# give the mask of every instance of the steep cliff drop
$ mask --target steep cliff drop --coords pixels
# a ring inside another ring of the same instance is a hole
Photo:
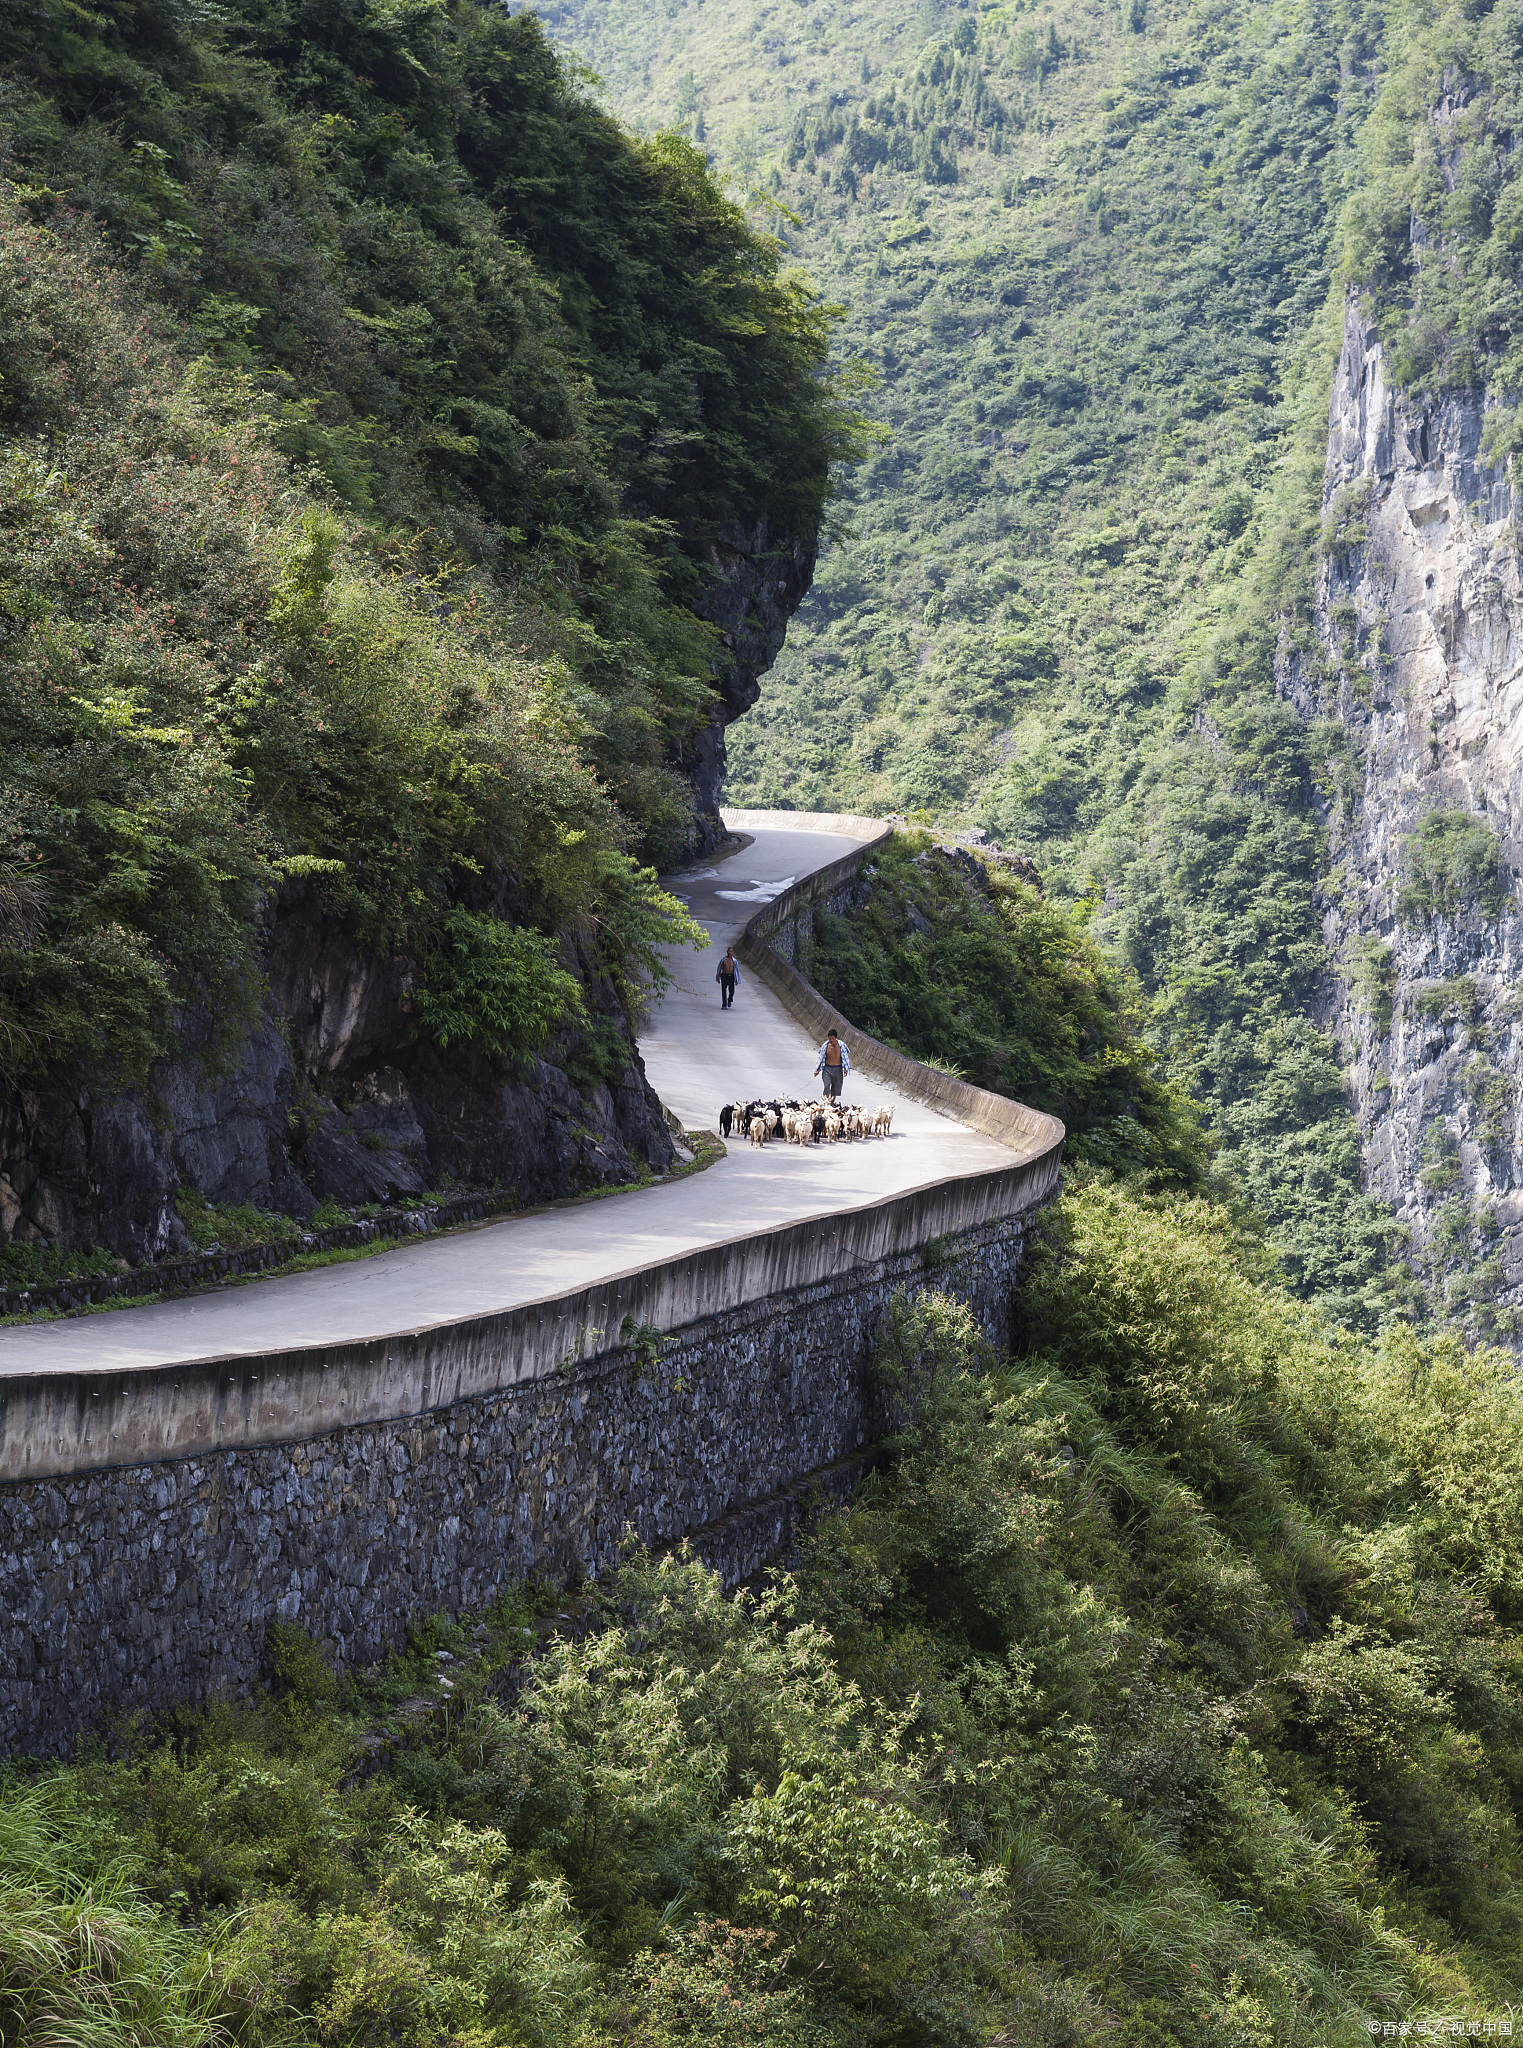
[[[1375,324],[1352,302],[1332,389],[1315,619],[1319,654],[1284,653],[1279,683],[1305,718],[1337,718],[1357,745],[1353,799],[1327,799],[1332,871],[1324,930],[1338,973],[1327,1020],[1348,1047],[1350,1086],[1365,1137],[1367,1183],[1410,1227],[1416,1258],[1449,1306],[1482,1334],[1507,1330],[1507,1310],[1523,1297],[1523,1140],[1518,1107],[1523,1038],[1514,986],[1519,968],[1518,876],[1523,865],[1523,609],[1513,497],[1504,466],[1484,454],[1489,400],[1482,391],[1451,392],[1429,402],[1392,387]]]

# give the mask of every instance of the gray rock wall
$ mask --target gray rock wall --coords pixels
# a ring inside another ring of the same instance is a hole
[[[1513,992],[1523,960],[1517,896],[1523,861],[1523,592],[1507,467],[1482,453],[1490,401],[1478,389],[1427,400],[1392,388],[1375,324],[1351,303],[1331,396],[1324,490],[1324,549],[1315,609],[1319,652],[1281,660],[1281,687],[1306,718],[1338,718],[1355,742],[1355,787],[1326,805],[1333,867],[1324,932],[1340,972],[1327,1019],[1346,1046],[1350,1090],[1365,1137],[1368,1187],[1395,1207],[1441,1286],[1490,1294],[1489,1315],[1523,1299],[1523,1016]],[[1494,836],[1503,898],[1499,915],[1474,898],[1437,917],[1402,912],[1403,878],[1420,820],[1434,811],[1467,812]]]
[[[712,550],[712,584],[701,613],[719,632],[723,652],[716,670],[717,699],[711,719],[690,742],[680,766],[693,788],[698,817],[686,856],[712,851],[725,836],[718,808],[726,770],[725,728],[754,705],[761,692],[761,677],[783,646],[789,619],[811,587],[818,549],[818,530],[799,535],[778,535],[764,517],[753,526],[735,528]]]
[[[369,959],[297,892],[271,924],[265,1009],[229,1067],[219,1072],[200,1062],[204,1019],[182,1018],[182,1055],[160,1063],[147,1090],[104,1098],[23,1092],[0,1098],[0,1240],[103,1247],[135,1265],[184,1252],[190,1243],[174,1201],[183,1185],[219,1204],[250,1204],[307,1222],[324,1196],[347,1206],[384,1203],[450,1184],[501,1189],[530,1204],[634,1179],[642,1168],[663,1173],[675,1159],[663,1114],[611,990],[591,992],[627,1050],[628,1064],[616,1078],[577,1083],[567,1071],[568,1047],[553,1045],[526,1067],[456,1047],[447,1052],[417,1040],[403,1002],[409,963]]]
[[[1007,1341],[1013,1288],[1032,1211],[844,1270],[600,1354],[586,1365],[392,1419],[333,1428],[289,1442],[261,1442],[0,1485],[0,1752],[69,1753],[79,1732],[181,1700],[244,1690],[258,1677],[265,1626],[276,1617],[299,1622],[347,1661],[371,1661],[402,1640],[411,1618],[484,1606],[503,1585],[533,1576],[600,1572],[615,1560],[627,1530],[657,1546],[699,1531],[701,1549],[733,1583],[786,1545],[813,1474],[828,1498],[849,1486],[892,1419],[867,1369],[873,1340],[895,1292],[937,1287],[967,1299],[992,1340]]]

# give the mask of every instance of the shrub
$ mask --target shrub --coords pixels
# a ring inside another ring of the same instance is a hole
[[[1391,947],[1374,938],[1362,937],[1355,940],[1350,950],[1351,988],[1355,1000],[1368,1014],[1378,1036],[1385,1036],[1391,1027],[1395,978],[1394,952]]]
[[[1479,1006],[1479,997],[1474,981],[1468,976],[1458,976],[1415,990],[1412,997],[1412,1007],[1414,1015],[1470,1026],[1475,1022]]]
[[[212,1204],[201,1191],[185,1184],[176,1191],[175,1206],[196,1251],[203,1251],[214,1244],[224,1251],[241,1250],[298,1234],[299,1226],[287,1216],[258,1210],[251,1204]]]
[[[1247,1419],[1274,1396],[1278,1360],[1298,1329],[1299,1315],[1285,1299],[1262,1292],[1250,1268],[1250,1255],[1225,1211],[1203,1200],[1142,1205],[1118,1188],[1099,1185],[1068,1209],[1066,1235],[1046,1251],[1032,1291],[1032,1343],[1064,1361],[1066,1371],[1102,1379],[1113,1412],[1133,1440],[1171,1447],[1187,1473],[1207,1475]]]
[[[456,908],[443,918],[438,946],[425,959],[422,978],[412,997],[414,1009],[430,1035],[443,1047],[462,1039],[488,1051],[520,1057],[537,1052],[560,1025],[585,1020],[586,1012],[579,981],[560,964],[555,944],[538,933],[509,926],[501,920]]]
[[[278,2020],[279,1988],[243,1974],[236,1934],[224,1924],[201,1931],[156,1910],[142,1892],[129,1858],[115,1859],[79,1820],[66,1783],[56,1779],[34,1787],[0,1786],[0,2022],[9,2041],[100,2043],[103,2048],[128,2040],[152,2040],[168,2048],[209,2048],[228,2039],[232,2028]]]
[[[790,1953],[772,1929],[739,1927],[723,1921],[699,1921],[693,1928],[678,1928],[660,1948],[643,1950],[634,1960],[608,2014],[619,2040],[635,2048],[672,2048],[688,2043],[700,2048],[815,2048],[821,2041],[817,2020],[803,1987],[789,1979]]]
[[[1472,813],[1444,810],[1430,812],[1407,838],[1402,861],[1403,883],[1397,898],[1398,915],[1409,922],[1418,922],[1459,915],[1471,909],[1492,920],[1500,916],[1508,901],[1499,843],[1489,823]]]

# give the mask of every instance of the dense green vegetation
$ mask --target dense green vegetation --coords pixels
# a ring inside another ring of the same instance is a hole
[[[1064,6],[787,7],[728,0],[650,8],[560,0],[545,17],[598,67],[622,110],[653,124],[678,114],[683,83],[716,160],[774,191],[799,217],[791,240],[849,311],[842,342],[877,370],[888,440],[857,480],[847,539],[829,555],[758,713],[734,734],[737,786],[750,798],[976,811],[1004,840],[1086,872],[1093,832],[1125,809],[1143,760],[1175,748],[1198,707],[1200,659],[1214,626],[1242,611],[1242,580],[1295,415],[1297,352],[1327,302],[1335,224],[1367,98],[1357,72],[1376,55],[1377,14],[1262,5]]]
[[[1494,832],[1484,819],[1463,811],[1434,810],[1423,817],[1406,844],[1404,884],[1398,896],[1398,913],[1405,919],[1417,922],[1474,909],[1495,918],[1506,902],[1500,862],[1500,848]]]
[[[1162,1184],[1197,1185],[1206,1173],[1206,1149],[1187,1105],[1155,1076],[1155,1056],[1141,1036],[1139,991],[1104,961],[1074,916],[1045,903],[1027,880],[960,850],[948,854],[922,832],[896,835],[865,866],[845,915],[819,914],[795,961],[800,972],[861,1029],[904,1052],[1062,1118],[1068,1130],[1065,1159]]]
[[[1159,1186],[1213,1184],[1217,1197],[1248,1196],[1286,1281],[1352,1326],[1372,1327],[1397,1312],[1421,1308],[1414,1283],[1395,1256],[1401,1233],[1379,1205],[1358,1194],[1358,1136],[1341,1100],[1341,1077],[1331,1042],[1294,1016],[1266,1030],[1256,1047],[1235,1049],[1238,1076],[1260,1055],[1257,1087],[1218,1111],[1215,1131],[1203,1131],[1198,1107],[1148,1044],[1150,1007],[1134,976],[1094,943],[1098,907],[1092,901],[1071,909],[1044,900],[998,859],[936,853],[928,833],[911,831],[889,842],[843,916],[817,916],[813,941],[800,956],[801,971],[862,1028],[921,1059],[949,1065],[978,1084],[1062,1116],[1069,1129],[1068,1157]]]
[[[1495,229],[1479,198],[1507,185],[1514,10],[1262,4],[1262,0],[1040,0],[1038,5],[770,5],[767,0],[554,0],[545,17],[607,80],[611,100],[638,123],[681,122],[740,183],[771,191],[796,217],[789,241],[848,312],[840,347],[873,368],[887,439],[858,475],[844,523],[756,712],[732,734],[733,790],[742,801],[839,804],[979,823],[1039,866],[1051,902],[1080,910],[1093,943],[1140,982],[1163,1072],[1197,1097],[1220,1162],[1257,1205],[1296,1285],[1365,1324],[1412,1304],[1393,1220],[1360,1193],[1360,1135],[1342,1100],[1340,1048],[1308,1020],[1329,977],[1318,898],[1330,887],[1323,817],[1349,800],[1360,766],[1342,727],[1303,723],[1275,691],[1277,652],[1322,661],[1309,629],[1318,548],[1352,545],[1356,506],[1319,529],[1327,396],[1348,277],[1381,284],[1391,329],[1411,327],[1408,195],[1466,240],[1470,296],[1441,317],[1479,335],[1483,275],[1495,328],[1516,288],[1502,200]],[[1428,112],[1448,90],[1471,149],[1461,190],[1440,204]],[[1435,255],[1424,292],[1453,295],[1461,270]],[[1491,67],[1480,99],[1475,75],[1457,88],[1455,64]]]
[[[271,1691],[252,1703],[178,1714],[68,1768],[16,1769],[0,1794],[0,2034],[6,2041],[519,2044],[1007,2044],[1037,2048],[1354,2044],[1374,2022],[1497,2021],[1522,1999],[1523,1601],[1523,1420],[1502,1359],[1402,1337],[1384,1351],[1336,1338],[1259,1275],[1217,1210],[1195,1200],[1140,1200],[1099,1184],[1069,1199],[1028,1286],[1021,1355],[990,1360],[955,1302],[933,1296],[892,1316],[877,1361],[887,1381],[925,1389],[887,1468],[760,1599],[730,1603],[697,1564],[638,1560],[591,1600],[589,1633],[536,1634],[532,1600],[510,1598],[481,1620],[439,1618],[388,1671],[336,1674],[294,1629],[271,1631]]]
[[[716,637],[699,619],[715,537],[766,516],[783,535],[811,533],[850,424],[822,376],[827,316],[680,140],[638,144],[588,100],[530,20],[460,3],[419,9],[31,10],[0,23],[6,184],[0,191],[0,1062],[7,1078],[139,1079],[171,1041],[172,1006],[209,997],[229,1039],[258,999],[258,909],[281,881],[301,880],[367,951],[417,959],[419,1028],[518,1053],[581,1012],[555,945],[578,932],[583,966],[632,988],[682,921],[645,864],[672,856],[693,821],[685,754],[712,706]]]
[[[1382,36],[1383,74],[1378,99],[1361,141],[1363,175],[1344,222],[1344,265],[1375,302],[1395,373],[1402,383],[1430,390],[1480,382],[1504,401],[1487,431],[1491,450],[1507,454],[1520,445],[1516,399],[1523,377],[1518,258],[1523,232],[1523,188],[1517,186],[1514,141],[1523,76],[1523,29],[1515,8],[1423,4],[1392,7]]]

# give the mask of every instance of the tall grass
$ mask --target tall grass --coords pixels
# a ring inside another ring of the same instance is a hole
[[[110,1838],[80,1819],[67,1778],[53,1778],[34,1785],[0,1787],[0,2041],[18,2048],[206,2048],[236,2040],[256,2011],[271,2007],[270,1987],[240,1979],[237,1919],[217,1917],[203,1926],[183,1925],[142,1893]]]

